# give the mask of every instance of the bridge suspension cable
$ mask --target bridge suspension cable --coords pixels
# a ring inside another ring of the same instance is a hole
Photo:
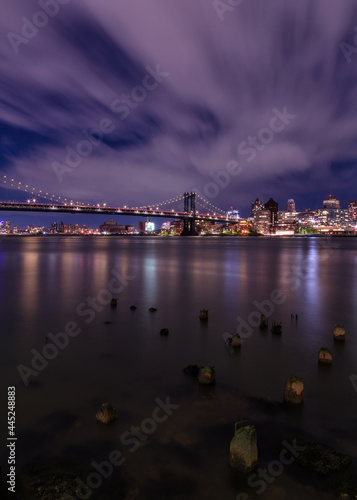
[[[0,176],[0,186],[6,189],[14,191],[18,191],[23,192],[24,196],[26,192],[26,194],[28,199],[31,201],[35,200],[39,198],[48,201],[52,203],[65,204],[71,204],[84,205],[90,206],[90,204],[77,201],[59,196],[54,195],[44,191],[15,180],[7,175]]]
[[[23,202],[31,204],[39,204],[46,202],[52,204],[67,205],[74,205],[86,207],[91,207],[95,206],[100,207],[106,207],[106,203],[100,203],[102,204],[80,202],[67,198],[55,195],[32,187],[25,183],[19,182],[10,176],[4,175],[0,177],[0,188],[5,188],[9,193],[9,198],[15,198],[15,192],[19,193],[18,197],[21,196]],[[132,209],[139,210],[137,209],[144,210],[149,209],[158,210],[165,205],[171,205],[178,202],[183,202],[190,193],[185,193],[185,194],[173,197],[167,200],[138,207],[132,207]],[[205,211],[201,213],[213,211],[213,215],[226,215],[226,212],[213,204],[195,192],[195,200],[197,205]],[[171,212],[183,212],[185,209],[183,205],[179,210],[173,208]],[[15,199],[7,201],[21,201],[17,199]],[[165,212],[169,210],[166,207]],[[125,204],[124,208],[127,208]]]
[[[220,213],[222,215],[226,215],[226,212],[218,207],[214,205],[207,200],[203,198],[203,197],[196,193],[196,204],[200,205],[201,207],[206,208],[208,207],[212,209],[216,212]]]
[[[170,204],[178,201],[182,201],[184,199],[184,195],[180,195],[165,201],[160,202],[149,205],[144,205],[140,207],[134,207],[137,208],[141,209],[150,208],[157,208],[161,206]]]

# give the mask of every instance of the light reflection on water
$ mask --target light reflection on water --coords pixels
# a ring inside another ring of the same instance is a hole
[[[0,243],[0,306],[2,322],[2,376],[4,384],[17,386],[19,450],[19,466],[35,455],[34,442],[43,453],[73,457],[86,468],[90,467],[89,456],[99,461],[115,446],[118,433],[150,416],[155,398],[169,396],[182,406],[151,438],[151,442],[129,458],[134,477],[152,461],[162,472],[170,464],[172,471],[191,478],[196,488],[185,492],[184,498],[233,498],[243,484],[231,478],[228,462],[228,450],[234,421],[242,415],[257,424],[261,458],[269,462],[272,448],[287,431],[305,432],[345,452],[353,453],[354,443],[350,437],[356,425],[355,408],[357,397],[348,377],[356,371],[356,310],[357,282],[356,239],[334,239],[331,247],[328,239],[210,238],[5,238]],[[265,302],[277,288],[285,293],[284,303],[275,307],[271,320],[282,321],[283,333],[281,338],[255,328],[237,355],[230,355],[222,337],[224,332],[236,332],[238,316],[246,321],[255,308],[253,301]],[[62,331],[68,321],[76,321],[82,331],[34,380],[38,385],[25,387],[15,369],[19,363],[30,365],[31,349],[42,350],[46,334]],[[88,325],[77,313],[77,306],[108,286],[114,269],[131,278],[120,294],[118,308],[104,307]],[[269,412],[263,404],[250,402],[249,396],[281,401],[285,380],[291,374],[302,376],[305,382],[305,404],[298,412]],[[182,375],[182,368],[191,363],[215,365],[218,381],[209,399],[203,399],[197,383]],[[119,409],[118,423],[111,430],[99,428],[93,418],[100,403],[112,401]],[[290,499],[296,489],[308,499],[307,492],[287,473],[276,480],[276,485],[286,490]],[[328,347],[334,355],[333,366],[322,371],[317,364],[317,351],[322,346]],[[345,324],[347,335],[346,345],[336,345],[333,340],[333,327],[338,321]],[[198,315],[201,308],[209,308],[209,321],[201,324]],[[159,336],[160,328],[170,329],[169,338]],[[300,315],[297,321],[291,319],[291,313]],[[139,307],[135,312],[128,308],[133,304]],[[150,313],[148,307],[156,307],[158,312]],[[190,468],[190,456],[197,465]],[[150,484],[150,472],[143,476]],[[273,499],[276,490],[268,492]]]

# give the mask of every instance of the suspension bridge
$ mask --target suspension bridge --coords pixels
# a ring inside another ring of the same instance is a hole
[[[183,235],[196,235],[195,226],[196,222],[209,222],[236,223],[238,218],[228,217],[227,213],[206,200],[198,194],[193,192],[184,194],[155,204],[133,207],[124,206],[120,207],[109,206],[105,203],[85,203],[53,195],[17,181],[5,175],[0,180],[0,211],[45,212],[79,214],[124,215],[128,216],[159,217],[174,219],[181,219],[183,223]]]

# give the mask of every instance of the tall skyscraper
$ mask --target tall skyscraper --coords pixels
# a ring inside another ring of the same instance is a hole
[[[255,200],[251,202],[251,217],[254,217],[254,213],[260,210],[264,210],[264,205],[257,197]]]
[[[286,210],[286,212],[296,212],[295,203],[294,199],[289,199],[287,203]]]
[[[274,199],[270,198],[267,203],[266,202],[264,206],[266,211],[267,209],[270,213],[270,221],[273,228],[277,219],[278,211],[278,204]]]
[[[350,201],[348,205],[348,216],[350,221],[357,221],[357,201]]]

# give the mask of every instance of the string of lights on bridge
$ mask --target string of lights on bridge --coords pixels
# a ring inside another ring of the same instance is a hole
[[[149,205],[145,205],[140,207],[136,207],[136,208],[143,209],[156,209],[158,210],[161,206],[173,203],[178,201],[182,201],[184,199],[184,195],[180,195],[167,200],[163,201],[159,203]],[[201,206],[205,209],[207,209],[207,206],[213,209],[215,213],[217,212],[225,216],[226,212],[203,198],[203,197],[196,193],[196,204],[200,205]],[[202,200],[202,202],[199,201]]]
[[[6,189],[19,190],[29,194],[27,201],[29,203],[36,203],[37,199],[39,198],[47,200],[51,203],[65,205],[76,205],[86,207],[96,206],[105,208],[108,204],[104,203],[93,204],[81,202],[48,193],[17,181],[16,180],[5,175],[0,178],[0,182]],[[160,210],[160,207],[178,202],[184,200],[185,195],[179,195],[167,200],[149,205],[145,205],[138,207],[133,207],[130,209],[141,210]],[[213,216],[217,214],[222,215],[227,215],[224,211],[207,200],[197,193],[195,193],[196,197],[196,205],[198,205],[206,211],[209,206],[214,212]],[[173,209],[171,210],[174,214],[177,211]],[[124,209],[131,208],[124,205]]]
[[[25,192],[29,194],[30,198],[29,197],[28,202],[36,202],[36,198],[41,198],[46,199],[52,202],[63,204],[69,203],[76,204],[84,206],[91,206],[87,203],[83,203],[69,199],[60,197],[61,196],[52,195],[47,192],[45,193],[44,191],[36,189],[35,187],[29,187],[29,185],[18,182],[11,178],[9,178],[4,174],[0,180],[5,187],[9,189],[17,189]]]

